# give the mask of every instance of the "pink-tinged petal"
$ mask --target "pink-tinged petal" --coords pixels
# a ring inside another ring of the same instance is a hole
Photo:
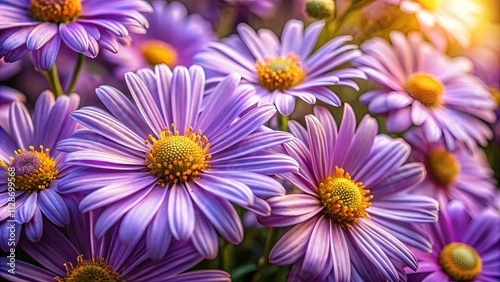
[[[328,151],[327,146],[330,144],[327,144],[326,134],[319,120],[315,116],[311,115],[308,115],[305,117],[307,126],[308,134],[308,141],[310,153],[311,153],[313,169],[316,180],[321,181],[325,179],[328,175],[330,173],[327,169],[327,163],[330,159],[328,157]]]
[[[412,104],[411,109],[411,118],[414,124],[418,126],[422,125],[429,117],[428,109],[421,103],[420,102],[415,100]]]
[[[438,214],[438,208],[439,206],[437,201],[429,197],[420,195],[413,195],[410,197],[404,193],[396,193],[398,194],[386,195],[382,197],[378,197],[376,201],[371,201],[372,205],[367,212],[371,215],[394,220],[408,222],[432,223],[437,221]]]
[[[375,119],[368,115],[366,115],[361,121],[354,135],[348,150],[347,156],[341,165],[347,172],[353,171],[357,171],[360,166],[363,166],[367,157],[369,154],[376,136],[378,132],[378,125]]]
[[[243,228],[237,212],[227,200],[216,197],[211,194],[206,192],[200,187],[193,187],[193,189],[189,189],[188,191],[191,197],[198,207],[217,230],[223,238],[232,244],[239,244],[243,238]]]
[[[26,40],[26,45],[29,50],[38,50],[53,38],[57,34],[58,30],[57,25],[47,22],[37,25],[28,36]]]
[[[370,188],[372,194],[378,197],[382,195],[395,193],[404,191],[415,186],[423,181],[426,175],[425,166],[421,163],[409,163],[402,166],[395,172],[386,178],[382,181]]]
[[[334,164],[339,166],[343,163],[347,156],[348,150],[345,148],[349,148],[353,139],[356,125],[356,119],[355,114],[352,108],[349,104],[345,104],[341,123],[337,139],[337,143],[335,145],[334,155],[330,161],[334,162]],[[352,175],[354,172],[348,172]],[[322,181],[323,179],[319,180]]]
[[[187,68],[182,66],[181,66],[174,69],[173,72],[172,79],[170,87],[171,107],[170,111],[173,118],[173,121],[181,132],[193,124],[188,124],[187,114],[190,114],[189,111],[192,101],[191,87],[192,81]]]
[[[267,53],[264,49],[263,51],[263,46],[262,41],[251,27],[245,24],[242,24],[238,25],[237,30],[239,34],[241,39],[252,53],[255,58],[258,59],[263,59]]]
[[[319,216],[304,222],[296,225],[287,232],[280,238],[271,251],[269,255],[269,261],[273,264],[282,266],[294,263],[302,258],[306,250],[307,245],[309,241],[314,227],[316,223],[319,218]]]
[[[31,117],[29,113],[24,104],[18,102],[14,102],[10,108],[10,127],[12,132],[13,138],[18,148],[23,149],[28,149],[28,147],[32,145],[34,128],[32,122]]]
[[[168,196],[168,202],[167,204],[169,208],[168,215],[168,221],[170,230],[174,238],[181,241],[187,240],[191,237],[195,227],[195,214],[193,204],[190,195],[187,191],[187,187],[181,184],[175,184],[170,188],[170,192]]]
[[[317,105],[314,109],[314,114],[320,122],[325,132],[328,156],[328,161],[332,159],[334,150],[337,139],[338,130],[337,125],[332,115],[328,109]],[[333,171],[333,162],[327,162],[327,172]]]
[[[271,177],[255,173],[242,171],[210,171],[210,174],[218,177],[225,178],[229,180],[236,181],[243,183],[249,187],[256,196],[263,197],[269,197],[281,195],[285,195],[286,192],[285,189],[281,183]]]
[[[290,157],[285,155],[277,154],[272,154],[274,155],[248,156],[242,157],[231,160],[210,163],[213,170],[230,171],[240,170],[269,175],[283,173],[294,172],[298,172],[298,165],[296,161]]]
[[[281,115],[285,116],[289,116],[293,111],[295,107],[295,98],[294,96],[282,93],[278,93],[275,98],[275,104],[278,111]]]
[[[166,193],[166,189],[160,187],[156,187],[149,192],[145,198],[141,200],[141,202],[136,205],[124,216],[119,228],[119,238],[127,244],[134,245],[139,240],[151,221],[156,214],[161,205],[165,205],[164,200]]]
[[[432,273],[431,273],[422,280],[422,282],[429,282],[444,281],[448,281],[450,277],[440,270]]]
[[[296,54],[300,56],[300,58],[306,58],[311,52],[319,36],[321,31],[325,24],[324,21],[315,21],[310,24],[307,27],[304,33],[304,37],[303,41],[301,45],[301,50]]]
[[[243,206],[252,205],[254,196],[252,190],[248,186],[243,183],[237,181],[231,180],[219,175],[214,175],[209,171],[205,173],[199,178],[195,180],[198,185],[199,186],[208,192],[214,195],[225,199],[229,201],[238,205]]]
[[[303,44],[303,22],[298,20],[289,20],[286,24],[284,28],[282,33],[281,40],[282,46],[280,56],[285,56],[292,51],[294,54],[298,54]]]
[[[351,281],[351,268],[349,250],[343,229],[338,224],[330,223],[331,226],[330,231],[330,254],[332,255],[333,265],[333,269],[332,269],[334,281],[345,282]]]
[[[335,239],[330,237],[330,230],[331,226],[330,221],[327,215],[323,215],[316,223],[310,235],[300,273],[301,278],[305,280],[315,279],[311,281],[323,281],[328,273],[323,272],[323,268],[326,267],[328,257],[330,252],[335,252],[338,250],[330,250],[330,241]],[[325,277],[317,277],[323,273]]]

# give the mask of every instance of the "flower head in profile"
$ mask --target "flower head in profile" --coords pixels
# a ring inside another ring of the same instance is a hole
[[[404,275],[403,264],[417,270],[417,260],[404,243],[426,250],[431,250],[431,243],[413,223],[435,222],[437,218],[438,203],[429,197],[409,194],[408,190],[421,182],[424,176],[423,164],[416,163],[404,164],[410,153],[410,147],[400,139],[393,139],[384,135],[377,135],[378,127],[374,118],[365,116],[356,130],[356,118],[351,107],[345,104],[342,122],[338,130],[334,119],[326,108],[315,107],[315,115],[306,116],[307,130],[293,120],[288,126],[299,140],[284,144],[285,150],[298,161],[300,170],[298,174],[289,173],[280,174],[302,193],[273,197],[268,200],[272,210],[271,216],[259,219],[260,223],[269,227],[293,226],[278,241],[269,255],[270,262],[279,265],[294,264],[288,281],[395,281],[399,281],[399,276]]]
[[[109,52],[104,53],[107,59],[117,65],[116,73],[118,77],[123,78],[124,73],[128,71],[135,71],[141,68],[155,65],[163,63],[172,68],[178,65],[182,65],[187,66],[191,65],[194,55],[202,49],[208,41],[212,41],[215,37],[210,23],[196,14],[188,15],[185,7],[179,2],[173,2],[168,4],[164,1],[152,1],[152,5],[154,9],[153,13],[146,16],[150,26],[149,26],[147,34],[133,35],[131,45],[120,49],[120,52],[113,54]]]
[[[318,21],[311,24],[304,31],[303,22],[296,20],[289,20],[285,26],[280,40],[270,29],[260,29],[257,33],[246,24],[241,24],[237,27],[239,36],[235,35],[216,43],[209,43],[206,50],[195,57],[195,61],[211,71],[210,81],[220,80],[224,75],[235,72],[241,75],[244,82],[254,86],[259,99],[259,105],[270,104],[275,104],[280,114],[287,116],[291,114],[295,107],[295,99],[299,98],[310,104],[314,104],[317,99],[330,105],[339,106],[341,102],[337,95],[326,87],[332,85],[346,85],[357,89],[357,84],[350,79],[357,78],[366,78],[365,74],[361,71],[351,68],[331,70],[361,55],[356,45],[343,45],[352,38],[344,35],[333,39],[312,54],[313,48],[324,25],[324,21]]]
[[[439,222],[421,227],[432,237],[433,245],[432,252],[424,252],[415,250],[420,266],[417,271],[406,269],[409,281],[473,281],[482,282],[500,280],[499,264],[500,250],[500,213],[492,209],[486,209],[474,216],[470,215],[463,203],[455,200],[440,208]]]
[[[118,231],[114,228],[110,229],[104,236],[98,238],[92,234],[99,212],[80,213],[78,209],[78,199],[72,196],[68,201],[72,223],[67,228],[67,236],[51,224],[45,221],[46,228],[39,242],[33,243],[22,237],[19,246],[41,266],[37,266],[20,260],[16,260],[16,274],[9,273],[8,258],[0,258],[1,266],[0,277],[13,281],[54,281],[58,282],[77,281],[114,281],[118,282],[131,281],[157,281],[161,276],[161,281],[200,281],[227,282],[231,281],[229,274],[219,270],[201,270],[185,272],[203,260],[203,256],[199,254],[190,242],[173,242],[170,247],[164,259],[160,261],[151,261],[146,254],[144,240],[136,246],[126,246],[119,241],[113,239]]]
[[[59,226],[63,226],[69,223],[70,219],[66,202],[59,193],[59,184],[68,174],[68,167],[64,161],[65,153],[60,151],[55,148],[57,142],[70,136],[76,128],[77,124],[69,118],[70,113],[78,108],[79,102],[79,96],[75,94],[62,96],[55,101],[52,93],[47,91],[40,94],[35,106],[32,118],[26,107],[21,102],[14,102],[11,106],[9,111],[10,133],[0,126],[0,184],[1,212],[0,216],[1,240],[0,246],[4,251],[9,249],[8,241],[9,235],[7,227],[14,220],[18,232],[23,228],[27,238],[32,241],[38,241],[42,235],[44,225],[43,217],[47,218],[51,222]],[[15,210],[9,205],[7,200],[10,197],[15,197]],[[16,241],[20,237],[16,235]]]
[[[475,148],[470,151],[461,144],[458,145],[457,150],[452,152],[447,150],[443,142],[427,142],[421,130],[416,129],[409,132],[405,135],[405,139],[412,147],[412,152],[409,160],[423,163],[426,167],[427,175],[424,181],[413,189],[415,193],[429,196],[437,199],[441,206],[445,206],[449,201],[456,199],[464,203],[471,211],[475,213],[492,204],[499,193],[495,187],[495,182],[493,176],[493,172],[489,166],[487,158],[482,149]]]
[[[381,114],[387,116],[387,129],[392,132],[402,132],[412,125],[422,128],[425,138],[430,142],[434,142],[444,138],[448,150],[456,150],[457,141],[462,141],[470,148],[476,147],[476,143],[486,145],[488,140],[492,138],[492,133],[487,124],[494,122],[496,118],[494,111],[496,104],[483,82],[475,76],[471,75],[472,65],[468,59],[461,57],[452,59],[441,53],[428,43],[424,42],[418,33],[410,33],[407,38],[401,32],[393,31],[391,34],[392,46],[383,39],[375,38],[368,41],[361,46],[364,54],[354,62],[373,80],[381,85],[382,89],[369,91],[360,97],[361,102],[368,105],[369,110],[374,114]]]
[[[203,100],[205,81],[204,70],[198,66],[187,67],[179,66],[172,71],[166,65],[156,65],[155,70],[141,69],[136,73],[128,72],[125,77],[133,102],[115,88],[104,86],[97,89],[97,94],[109,112],[93,107],[87,107],[73,113],[71,117],[89,129],[79,130],[70,138],[59,143],[57,148],[69,152],[66,161],[76,167],[71,174],[72,179],[63,183],[63,192],[83,192],[88,194],[79,205],[83,212],[103,207],[104,211],[97,221],[95,230],[98,237],[121,219],[118,235],[123,242],[133,245],[144,235],[147,239],[147,248],[151,256],[156,259],[163,257],[172,238],[192,241],[199,252],[209,258],[214,258],[218,251],[218,240],[216,231],[230,243],[237,244],[243,239],[243,228],[233,203],[263,215],[270,215],[270,207],[262,198],[286,193],[284,188],[269,176],[282,172],[292,172],[297,170],[297,164],[291,157],[266,150],[293,139],[293,135],[282,132],[255,132],[276,113],[275,107],[270,105],[255,107],[252,87],[238,87],[240,78],[236,75],[230,75],[220,82],[214,90],[217,94]]]
[[[48,72],[55,61],[62,43],[74,51],[92,58],[96,58],[100,47],[116,52],[120,43],[129,42],[129,31],[143,33],[149,24],[142,13],[153,11],[147,1],[139,0],[22,0],[17,1],[7,0],[0,2],[0,58],[4,58],[6,62],[15,62],[31,51],[34,65],[40,70]]]
[[[401,10],[406,13],[415,15],[420,25],[421,29],[439,50],[443,50],[447,47],[449,38],[453,38],[463,47],[469,47],[471,40],[471,30],[477,26],[479,17],[482,11],[482,7],[477,3],[472,0],[455,0],[451,1],[441,0],[383,0],[391,4],[399,4]]]

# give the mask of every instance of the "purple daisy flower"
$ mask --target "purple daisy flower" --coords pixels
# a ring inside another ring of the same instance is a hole
[[[295,98],[299,98],[310,104],[314,104],[317,99],[333,106],[339,106],[341,102],[335,93],[326,87],[332,85],[345,85],[358,89],[357,84],[350,79],[357,78],[366,78],[365,74],[360,70],[349,68],[331,71],[332,69],[357,57],[361,54],[356,45],[344,45],[347,41],[351,40],[351,36],[342,36],[331,40],[315,52],[311,53],[313,48],[324,25],[324,21],[318,21],[311,24],[303,31],[303,22],[296,20],[289,20],[285,26],[280,40],[270,29],[260,29],[257,33],[246,24],[239,24],[238,29],[239,37],[235,35],[225,39],[220,42],[209,43],[206,50],[195,57],[195,61],[211,71],[209,82],[220,80],[224,75],[235,72],[241,75],[245,82],[255,87],[257,95],[260,99],[258,105],[275,104],[280,114],[287,116],[291,114],[295,107]]]
[[[458,201],[453,201],[440,209],[438,223],[423,227],[432,238],[433,242],[432,252],[423,252],[415,250],[420,266],[417,271],[406,269],[408,276],[408,281],[421,281],[425,282],[440,281],[465,281],[492,282],[500,280],[500,216],[497,210],[487,209],[472,217],[462,203]]]
[[[99,46],[117,53],[119,43],[128,42],[129,32],[144,33],[148,23],[142,12],[153,12],[148,1],[137,0],[0,0],[0,58],[4,56],[5,62],[15,62],[31,51],[34,65],[39,69],[45,71],[50,70],[58,54],[61,42],[77,53],[81,53],[94,59],[99,51]]]
[[[4,250],[8,250],[9,226],[15,224],[19,233],[22,225],[28,239],[32,241],[38,241],[42,235],[43,227],[43,216],[58,226],[63,226],[69,223],[70,219],[66,203],[59,194],[59,184],[68,174],[68,168],[63,159],[66,154],[55,148],[57,141],[70,137],[78,125],[68,117],[79,105],[79,96],[75,94],[62,96],[55,101],[53,94],[49,91],[44,91],[38,98],[32,118],[23,104],[17,101],[10,106],[9,116],[11,135],[0,127],[0,184],[0,222],[0,247]],[[16,243],[20,236],[15,236]]]
[[[222,282],[231,281],[229,274],[219,270],[200,270],[182,273],[204,260],[203,258],[189,242],[173,242],[164,259],[160,261],[153,261],[149,259],[145,251],[145,241],[136,246],[126,246],[117,240],[112,240],[117,235],[118,231],[115,227],[99,239],[92,234],[98,214],[91,212],[82,215],[78,210],[78,202],[72,199],[69,203],[72,224],[67,227],[67,237],[53,225],[47,222],[44,233],[40,241],[34,244],[23,238],[20,242],[20,247],[38,263],[41,267],[19,260],[15,261],[15,274],[9,273],[9,258],[0,258],[0,277],[16,282],[54,281],[58,282],[69,281],[114,281],[118,282],[127,281],[201,281]]]
[[[0,85],[0,127],[4,127],[5,131],[10,133],[9,116],[9,109],[11,104],[16,101],[21,102],[25,102],[26,98],[22,93],[12,88],[5,86]]]
[[[156,259],[163,257],[172,237],[178,240],[191,240],[199,252],[208,258],[216,257],[218,250],[217,230],[224,239],[233,244],[241,242],[243,235],[242,223],[231,202],[265,216],[270,214],[270,207],[262,198],[286,193],[281,184],[269,176],[277,173],[297,171],[297,163],[291,157],[265,150],[293,139],[293,135],[282,132],[254,132],[276,113],[275,106],[254,107],[253,88],[245,86],[238,87],[240,78],[236,75],[227,76],[214,90],[217,94],[203,100],[205,80],[203,68],[197,66],[187,67],[179,66],[172,71],[165,65],[157,65],[154,70],[142,69],[135,73],[126,73],[125,79],[134,101],[135,106],[120,91],[108,86],[97,88],[97,94],[109,112],[93,107],[84,108],[73,113],[72,117],[88,129],[77,131],[70,139],[60,142],[57,149],[69,152],[66,161],[77,167],[62,185],[64,192],[84,192],[88,194],[81,202],[80,207],[83,212],[102,207],[106,208],[98,220],[95,229],[97,236],[101,235],[121,218],[119,233],[120,240],[133,245],[146,232],[148,252]]]
[[[369,110],[373,113],[387,116],[387,129],[392,132],[402,132],[412,125],[421,127],[427,140],[431,143],[443,138],[449,150],[455,150],[457,141],[463,141],[470,148],[476,147],[476,141],[483,146],[487,144],[487,140],[492,138],[492,133],[486,122],[492,123],[496,119],[494,111],[496,105],[487,88],[482,81],[475,76],[469,74],[472,70],[472,63],[467,59],[462,57],[451,59],[438,51],[431,45],[423,41],[419,33],[410,33],[407,39],[401,32],[393,31],[391,37],[393,46],[379,38],[372,39],[361,45],[364,55],[354,61],[370,78],[382,85],[382,89],[369,91],[360,97],[361,102],[368,105]]]
[[[417,270],[417,260],[404,243],[429,251],[431,243],[413,223],[435,222],[437,218],[438,203],[429,197],[409,194],[407,190],[421,182],[424,177],[424,166],[419,163],[404,164],[410,153],[410,146],[400,139],[393,139],[385,135],[377,135],[378,127],[374,117],[365,116],[356,130],[356,118],[350,105],[345,104],[342,122],[338,131],[335,120],[325,107],[316,107],[313,115],[306,115],[307,130],[295,121],[289,122],[289,129],[299,138],[284,145],[286,151],[298,161],[300,170],[298,174],[280,174],[303,193],[272,197],[268,201],[272,209],[271,216],[258,219],[263,225],[271,227],[294,226],[276,243],[269,256],[270,263],[281,265],[294,264],[288,281],[375,281],[397,281],[404,272],[402,264]]]
[[[121,49],[119,53],[113,54],[108,52],[104,53],[107,59],[117,65],[116,76],[123,78],[124,73],[128,71],[135,71],[141,68],[155,65],[163,63],[172,68],[178,65],[182,65],[187,66],[191,65],[194,55],[202,49],[206,43],[215,39],[211,24],[196,14],[188,15],[184,6],[178,2],[173,2],[169,4],[163,1],[153,1],[152,5],[154,9],[154,13],[146,16],[150,26],[146,35],[132,35],[133,40],[130,46]]]
[[[471,152],[460,143],[454,152],[447,151],[443,142],[427,142],[421,130],[412,130],[405,135],[405,139],[412,147],[412,153],[409,160],[424,163],[427,171],[427,175],[423,183],[413,188],[415,193],[426,195],[437,199],[441,206],[445,206],[451,200],[456,199],[461,201],[473,212],[477,212],[492,204],[495,198],[499,196],[495,184],[493,177],[493,172],[488,165],[488,161],[483,151],[478,148],[474,148]]]

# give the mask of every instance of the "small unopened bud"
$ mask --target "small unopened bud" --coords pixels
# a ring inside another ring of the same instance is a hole
[[[308,15],[314,18],[321,19],[332,17],[334,14],[335,8],[335,4],[334,0],[308,0],[305,7],[305,10]]]

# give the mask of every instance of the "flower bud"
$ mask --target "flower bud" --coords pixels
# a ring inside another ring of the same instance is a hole
[[[305,10],[308,15],[314,18],[321,19],[332,17],[334,14],[335,8],[335,4],[334,0],[308,0],[305,7]]]

